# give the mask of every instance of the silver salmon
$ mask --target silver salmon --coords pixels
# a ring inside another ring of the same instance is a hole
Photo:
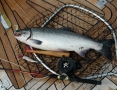
[[[86,53],[89,49],[93,49],[99,52],[104,55],[107,59],[111,60],[112,58],[111,49],[112,43],[113,45],[113,40],[109,39],[110,40],[94,41],[94,40],[84,36],[78,34],[74,32],[69,28],[57,28],[59,29],[51,28],[26,28],[28,29],[16,30],[14,33],[15,38],[20,41],[35,48],[44,50],[59,51],[74,51],[80,55],[80,56],[84,57]]]

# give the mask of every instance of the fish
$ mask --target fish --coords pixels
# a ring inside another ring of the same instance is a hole
[[[40,27],[36,27],[34,28],[29,28],[18,30],[17,29],[14,33],[15,38],[21,42],[26,44],[34,48],[45,50],[58,51],[74,51],[82,57],[85,57],[85,53],[86,54],[88,50],[93,49],[99,52],[108,59],[111,60],[112,60],[112,56],[111,47],[114,42],[114,40],[113,39],[109,39],[105,40],[96,41],[92,39],[87,37],[74,32],[73,31],[71,28],[64,27],[60,28],[52,28]]]
[[[39,62],[27,56],[24,56],[20,55],[19,58],[21,58],[30,62],[37,63]]]

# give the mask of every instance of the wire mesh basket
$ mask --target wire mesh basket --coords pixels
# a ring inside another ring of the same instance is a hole
[[[58,5],[56,6],[46,1],[46,3],[47,3],[53,6],[53,8],[47,9],[42,6],[40,7],[46,10],[44,11],[46,12],[39,12],[40,14],[34,17],[27,25],[28,28],[35,27],[45,27],[52,28],[50,27],[57,28],[68,27],[72,29],[74,32],[84,36],[90,37],[97,41],[102,40],[109,39],[113,39],[113,35],[109,27],[99,17],[103,18],[103,15],[98,12],[95,11],[80,4],[80,5],[76,3],[71,5],[78,6],[79,8],[72,7],[67,6],[62,2],[58,1]],[[112,75],[115,73],[109,73],[112,72],[114,69],[115,71],[116,65],[115,46],[113,45],[111,50],[112,52],[112,60],[110,60],[106,59],[103,55],[98,52],[94,50],[89,50],[86,54],[85,58],[80,57],[77,53],[73,52],[70,52],[70,56],[75,62],[78,61],[82,64],[83,67],[80,69],[75,71],[72,75],[73,76],[82,78],[91,79],[102,80],[103,77],[108,75]],[[52,73],[44,67],[41,63],[32,63],[24,61],[25,62],[20,62],[20,65],[24,67],[27,71],[33,72],[37,72],[45,74],[47,74]],[[43,62],[45,64],[52,70],[58,74],[60,74],[60,72],[57,67],[57,62],[58,62],[60,58],[56,57],[49,56],[43,55],[37,55],[37,57],[41,59]],[[22,43],[19,42],[21,47],[21,49],[24,53],[24,55],[27,55],[32,58],[37,59],[34,55],[26,53],[25,51],[26,45]],[[27,66],[29,67],[25,67],[25,64],[29,65]],[[63,7],[64,5],[64,8],[60,8]],[[90,13],[93,12],[94,14]],[[66,4],[69,5],[71,4]],[[59,9],[59,13],[58,11]],[[83,8],[85,9],[82,9]]]

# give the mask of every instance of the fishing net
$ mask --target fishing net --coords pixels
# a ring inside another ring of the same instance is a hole
[[[89,12],[84,10],[80,8],[68,7],[66,7],[62,9],[57,13],[55,14],[56,11],[61,7],[65,5],[67,5],[62,2],[58,1],[58,3],[56,6],[48,1],[44,1],[54,7],[52,8],[47,9],[42,6],[39,6],[45,10],[45,12],[39,12],[40,14],[34,17],[27,25],[28,28],[35,27],[43,27],[41,26],[52,28],[50,27],[58,28],[67,27],[71,28],[74,32],[84,36],[86,36],[93,39],[97,41],[109,39],[113,39],[113,35],[109,27],[98,17]],[[77,70],[73,73],[73,77],[74,76],[82,78],[94,79],[100,81],[107,75],[114,70],[115,72],[116,64],[116,59],[115,46],[113,45],[111,49],[112,53],[112,60],[109,60],[103,56],[103,55],[98,52],[94,50],[89,50],[84,58],[80,57],[77,53],[73,52],[70,52],[70,56],[75,62],[79,61],[82,65],[82,68]],[[28,62],[24,60],[24,62],[21,61],[20,64],[22,66],[28,71],[33,72],[38,72],[44,74],[46,74],[53,73],[48,70],[40,63],[34,63]],[[57,62],[58,62],[60,58],[56,57],[49,56],[45,55],[38,55],[37,53],[38,58],[40,58],[43,62],[45,64],[52,70],[59,74],[60,74],[60,72],[57,67]],[[19,42],[22,52],[24,52],[23,54],[28,56],[36,60],[38,59],[32,54],[26,53],[25,50],[27,46],[28,45],[22,44],[24,43]],[[81,7],[95,13],[102,18],[104,18],[104,14],[91,9],[87,7],[82,5],[77,2],[78,3],[72,4]],[[53,18],[49,19],[51,20],[47,20],[51,17]],[[52,16],[53,15],[55,16],[52,17]],[[68,43],[67,41],[66,43]]]

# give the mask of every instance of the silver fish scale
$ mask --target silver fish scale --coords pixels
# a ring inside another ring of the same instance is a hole
[[[19,38],[21,42],[23,41],[25,43],[31,46],[39,49],[47,50],[62,51],[60,50],[65,51],[74,51],[79,54],[83,51],[91,49],[94,49],[98,51],[99,50],[102,48],[102,44],[101,46],[100,43],[88,38],[77,34],[73,32],[61,29],[57,29],[57,30],[53,28],[52,29],[50,28],[31,28],[31,31],[30,29],[26,30],[23,30],[27,33],[22,33],[22,37],[20,38],[19,36],[17,39]],[[37,43],[41,41],[41,42],[43,43],[39,44]],[[28,37],[26,39],[26,36],[30,36]],[[32,33],[29,33],[30,32]],[[29,35],[30,34],[32,35]],[[80,49],[81,48],[83,49]]]
[[[65,30],[60,28],[59,29],[51,28],[31,28],[31,31],[34,33],[36,33],[34,34],[38,36],[39,35],[50,35],[57,36],[61,36],[65,37],[66,36],[68,38],[70,38],[70,36],[75,37],[77,37],[77,39],[80,38],[78,39],[83,38],[89,40],[93,40],[89,38],[87,38],[79,34],[77,34],[74,32],[69,30]],[[34,31],[35,32],[33,32],[33,31]],[[40,34],[40,33],[41,33],[42,34]]]

